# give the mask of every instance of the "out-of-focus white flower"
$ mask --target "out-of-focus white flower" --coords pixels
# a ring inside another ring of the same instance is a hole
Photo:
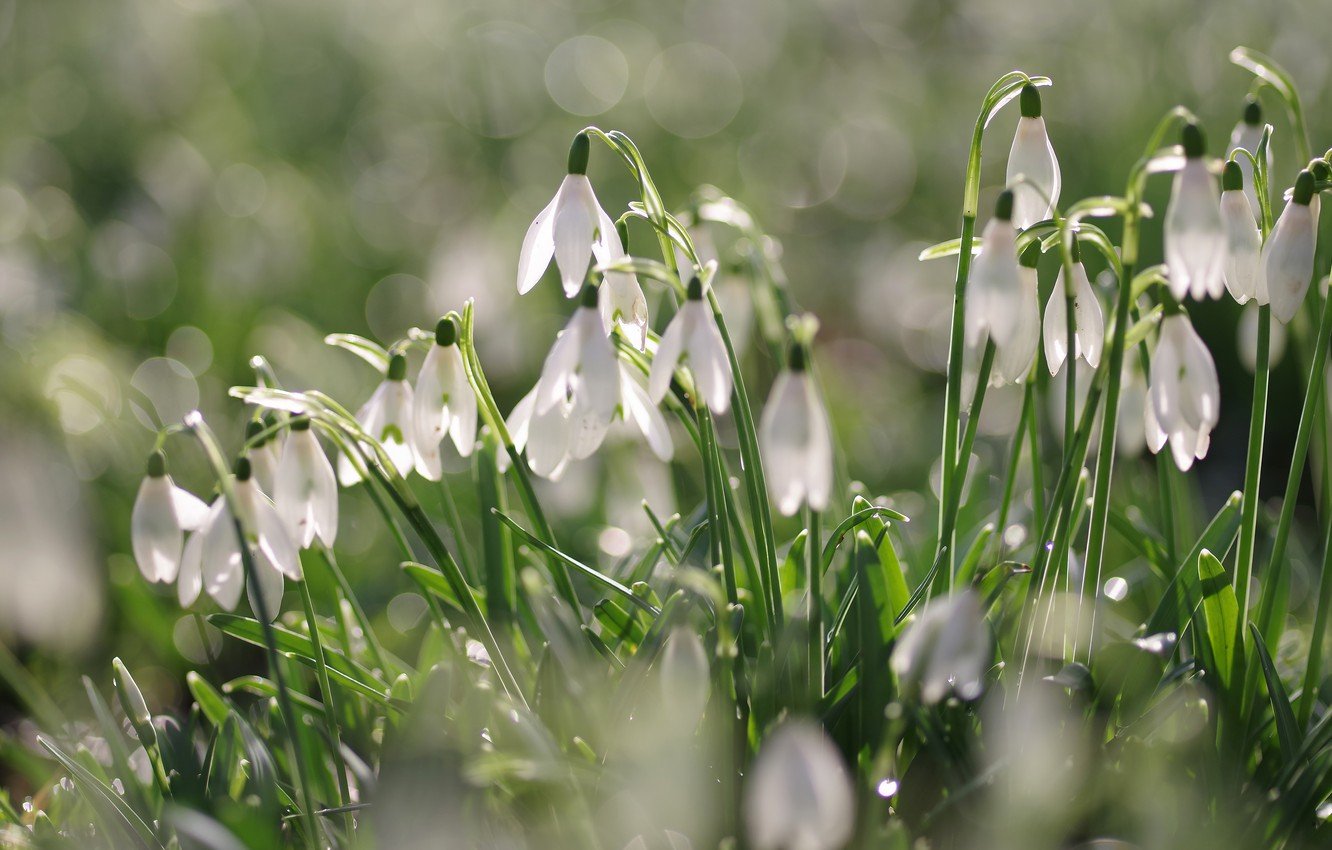
[[[950,692],[967,701],[979,698],[983,690],[985,674],[992,659],[990,632],[983,615],[980,599],[974,591],[966,590],[947,597],[932,600],[904,631],[892,654],[891,667],[905,688],[919,688],[921,700],[927,704],[937,703]]]
[[[443,476],[439,445],[445,436],[450,436],[460,456],[468,457],[476,445],[477,415],[476,396],[468,380],[461,351],[456,343],[458,330],[452,319],[446,317],[437,324],[435,342],[426,356],[419,373],[413,395],[413,433],[417,455],[416,470],[425,478],[437,481]]]
[[[997,200],[994,217],[988,222],[981,236],[982,251],[975,261],[967,288],[965,321],[968,344],[979,349],[989,337],[994,340],[997,347],[1007,345],[1013,338],[1021,321],[1022,289],[1015,243],[1016,235],[1012,221],[1014,193],[1006,189]]]
[[[1257,360],[1259,309],[1256,303],[1246,304],[1241,313],[1237,328],[1237,353],[1244,368],[1252,374],[1256,371]],[[1270,323],[1269,336],[1269,367],[1275,367],[1281,360],[1284,355],[1287,342],[1287,331],[1285,326],[1279,323]]]
[[[1219,383],[1212,356],[1184,313],[1178,312],[1163,318],[1158,343],[1152,360],[1148,404],[1144,410],[1148,446],[1154,454],[1169,442],[1175,462],[1179,470],[1188,470],[1195,460],[1205,457],[1210,444],[1210,434],[1219,417]]]
[[[553,199],[536,217],[526,233],[520,254],[517,283],[520,294],[528,292],[540,279],[553,257],[559,270],[566,296],[576,296],[585,279],[590,261],[595,251],[599,262],[610,262],[624,255],[613,222],[601,207],[586,175],[590,143],[586,134],[580,133],[575,137],[570,149],[567,174]]]
[[[1008,159],[1006,181],[1013,190],[1015,197],[1012,219],[1018,228],[1024,229],[1039,221],[1050,217],[1051,211],[1058,201],[1061,187],[1061,176],[1058,162],[1049,139],[1042,113],[1041,95],[1034,85],[1026,84],[1020,95],[1020,117]]]
[[[1042,333],[1038,288],[1037,264],[1040,256],[1040,243],[1034,242],[1024,251],[1018,266],[1019,290],[1015,307],[1018,322],[1011,338],[1005,345],[997,343],[990,379],[992,387],[1023,382],[1027,377],[1035,360]]]
[[[707,655],[702,642],[694,631],[684,627],[678,627],[666,638],[659,663],[660,681],[663,701],[670,707],[669,717],[683,719],[680,725],[692,731],[702,716],[710,694],[710,677]]]
[[[1232,160],[1226,163],[1223,173],[1223,188],[1220,205],[1220,211],[1227,235],[1228,253],[1224,273],[1226,287],[1238,303],[1243,304],[1254,298],[1260,305],[1267,302],[1267,290],[1261,257],[1262,241],[1255,214],[1244,189],[1243,178],[1238,161]]]
[[[646,299],[635,273],[619,271],[606,271],[603,277],[603,284],[600,300],[600,308],[607,335],[618,325],[625,339],[640,351],[645,349],[649,315]],[[617,225],[605,239],[605,256],[598,252],[598,262],[606,263],[629,258],[627,251],[627,230]]]
[[[1263,248],[1263,261],[1267,293],[1269,297],[1273,316],[1283,323],[1289,323],[1295,316],[1304,300],[1312,279],[1315,247],[1315,222],[1310,205],[1314,195],[1314,177],[1307,169],[1298,175],[1291,197]]]
[[[1177,300],[1182,300],[1190,293],[1195,299],[1220,297],[1224,287],[1227,247],[1227,234],[1221,218],[1220,201],[1216,180],[1204,159],[1205,143],[1201,128],[1193,122],[1185,125],[1182,136],[1185,164],[1175,175],[1164,226],[1165,249],[1171,290]]]
[[[1075,359],[1080,358],[1093,368],[1099,364],[1104,342],[1104,320],[1101,307],[1080,258],[1076,238],[1073,243],[1073,306]],[[1047,365],[1052,375],[1057,374],[1063,365],[1068,353],[1067,302],[1068,280],[1062,265],[1044,314],[1043,335]]]
[[[283,589],[283,576],[300,581],[303,575],[298,551],[275,507],[257,486],[247,457],[237,461],[233,490],[240,526],[253,557],[254,570],[266,613],[273,619],[278,615]],[[219,497],[210,508],[204,523],[186,544],[181,566],[178,588],[181,604],[186,607],[194,602],[202,588],[224,609],[233,611],[246,584],[236,523],[224,497]],[[251,607],[258,613],[256,588],[250,587]]]
[[[688,366],[699,396],[715,414],[723,414],[729,406],[733,382],[729,359],[713,313],[704,299],[701,280],[696,276],[690,279],[686,299],[662,336],[653,359],[648,382],[648,395],[654,404],[660,403],[669,388],[676,366],[682,362]]]
[[[291,419],[290,430],[277,471],[274,500],[279,515],[285,524],[291,540],[302,548],[309,548],[317,537],[325,546],[332,547],[336,538],[338,523],[338,485],[333,468],[318,442],[307,416]]]
[[[406,476],[416,464],[416,455],[413,424],[413,390],[406,380],[406,357],[395,353],[391,358],[387,374],[366,403],[357,411],[356,418],[366,432],[380,443],[399,475]],[[358,469],[345,454],[339,454],[337,470],[338,478],[343,486],[351,486],[362,480]]]
[[[131,542],[136,561],[143,576],[150,582],[172,582],[176,577],[180,566],[185,532],[197,529],[207,516],[207,506],[193,495],[176,486],[167,472],[166,458],[159,450],[149,457],[147,472],[136,497],[131,516]]]
[[[761,418],[758,437],[770,494],[782,515],[793,516],[805,503],[816,512],[826,509],[831,494],[833,474],[833,452],[831,428],[826,410],[816,388],[807,371],[807,352],[801,343],[793,343],[789,352],[787,366],[776,379]]]
[[[750,846],[758,850],[833,850],[844,846],[853,834],[855,817],[853,788],[840,754],[822,729],[807,721],[790,721],[775,730],[763,743],[745,787],[743,808]]]
[[[543,416],[564,405],[568,410],[569,430],[568,453],[575,459],[586,458],[599,447],[621,401],[621,374],[614,346],[607,336],[598,312],[596,286],[584,285],[579,305],[564,330],[560,333],[547,356],[535,392],[533,415]]]
[[[275,431],[268,434],[262,441],[249,446],[248,456],[250,460],[254,476],[263,492],[274,492],[276,480],[276,473],[282,454],[283,439],[280,432]],[[251,419],[246,426],[246,443],[273,427],[275,420],[269,416],[259,419]]]
[[[1236,124],[1231,135],[1227,155],[1241,148],[1256,156],[1262,137],[1264,128],[1261,105],[1256,98],[1251,96],[1246,103],[1241,121]],[[1243,189],[1251,209],[1257,214],[1261,210],[1252,163],[1242,155],[1237,160],[1243,179]],[[1272,174],[1273,162],[1273,153],[1269,144],[1266,154],[1266,169],[1268,174]]]

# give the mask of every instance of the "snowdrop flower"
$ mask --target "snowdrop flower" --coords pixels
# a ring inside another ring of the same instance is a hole
[[[778,728],[763,743],[744,789],[743,810],[750,846],[758,850],[834,850],[845,846],[852,836],[855,822],[854,793],[850,778],[837,749],[820,727],[808,721],[790,721]]]
[[[1015,336],[1020,319],[1022,291],[1015,245],[1016,233],[1013,225],[1014,193],[1006,189],[998,197],[994,216],[987,224],[981,236],[982,250],[975,262],[967,288],[968,301],[965,318],[968,345],[979,348],[983,346],[987,336],[994,339],[996,346],[1006,346]]]
[[[584,459],[599,447],[614,416],[621,397],[621,376],[614,346],[606,334],[598,310],[598,289],[590,284],[583,287],[579,305],[564,330],[560,333],[547,356],[536,389],[533,416],[541,416],[560,406],[568,405],[569,435],[568,453],[575,459]]]
[[[1159,452],[1168,441],[1177,467],[1182,471],[1188,470],[1195,460],[1205,457],[1210,443],[1210,434],[1219,417],[1219,382],[1213,358],[1184,313],[1177,311],[1162,320],[1159,339],[1151,365],[1149,388],[1149,403],[1145,409],[1147,444],[1153,453]]]
[[[278,513],[285,524],[291,540],[301,548],[310,548],[317,537],[327,547],[334,545],[338,524],[338,486],[334,471],[312,430],[309,417],[294,417],[290,423],[290,433],[277,469],[274,499]]]
[[[1274,317],[1284,324],[1292,320],[1303,302],[1312,279],[1315,247],[1315,223],[1310,204],[1314,196],[1314,177],[1307,169],[1298,175],[1291,197],[1263,247],[1263,261],[1267,292]]]
[[[406,476],[414,467],[416,460],[413,435],[413,392],[406,380],[406,357],[400,353],[391,357],[386,378],[379,385],[369,399],[357,412],[356,418],[366,432],[381,444],[399,475]],[[352,486],[362,479],[356,467],[345,454],[340,454],[338,461],[338,477],[343,486]]]
[[[795,341],[789,349],[787,367],[776,380],[762,415],[758,436],[770,494],[782,515],[794,515],[804,503],[816,512],[827,508],[832,488],[833,468],[833,452],[831,428],[826,411],[815,386],[807,372],[807,353],[803,344]]]
[[[251,462],[253,473],[259,484],[260,488],[266,492],[273,492],[276,479],[276,472],[282,453],[282,441],[279,433],[272,432],[261,442],[251,445],[248,452]],[[272,428],[276,421],[272,416],[266,416],[260,419],[251,419],[246,426],[246,439],[247,443],[263,432]]]
[[[571,298],[578,294],[594,252],[600,262],[611,262],[623,255],[613,222],[600,206],[586,174],[590,144],[587,134],[579,133],[571,145],[568,161],[568,173],[551,202],[538,214],[528,229],[521,249],[517,280],[519,294],[525,294],[539,281],[553,257],[559,270],[566,295]]]
[[[1247,99],[1241,122],[1237,123],[1232,132],[1228,149],[1228,155],[1241,148],[1256,156],[1262,137],[1264,128],[1261,105],[1255,97],[1251,96]],[[1256,182],[1251,162],[1243,155],[1236,159],[1242,175],[1244,192],[1251,208],[1255,214],[1260,212],[1260,202],[1256,190]],[[1273,169],[1273,154],[1269,145],[1266,156],[1266,167],[1269,175]]]
[[[1074,329],[1074,358],[1082,358],[1091,368],[1099,364],[1104,342],[1104,321],[1101,306],[1091,285],[1085,269],[1080,260],[1078,241],[1074,238],[1072,249]],[[1043,335],[1046,360],[1052,376],[1059,372],[1068,354],[1067,301],[1068,280],[1062,265],[1044,314]]]
[[[180,566],[185,532],[197,529],[206,517],[208,508],[201,500],[176,486],[167,472],[166,458],[162,452],[156,451],[149,457],[146,476],[140,486],[131,514],[131,542],[135,559],[143,576],[150,582],[172,582],[176,577]]]
[[[640,351],[645,349],[649,314],[645,296],[636,275],[632,273],[613,271],[606,271],[603,277],[604,284],[600,298],[600,307],[604,326],[608,336],[617,325],[627,341]],[[629,258],[627,251],[627,231],[622,224],[617,224],[607,237],[605,258],[598,254],[599,262],[611,262]]]
[[[702,282],[695,275],[689,282],[686,300],[674,317],[661,338],[652,362],[648,385],[648,394],[654,404],[658,404],[666,394],[676,367],[683,361],[689,367],[698,396],[714,413],[720,415],[728,409],[732,390],[733,378],[727,353],[714,316],[704,298]]]
[[[952,691],[963,700],[973,700],[981,696],[986,671],[992,659],[989,630],[984,619],[980,599],[974,591],[966,590],[946,597],[931,600],[903,633],[892,654],[891,667],[905,688],[918,687],[924,704],[936,704]]]
[[[1239,161],[1231,160],[1226,163],[1223,173],[1220,212],[1227,236],[1228,252],[1224,272],[1226,287],[1238,303],[1243,304],[1252,298],[1261,304],[1267,303],[1267,291],[1260,254],[1262,241],[1254,211],[1244,189],[1243,176]]]
[[[1014,308],[1017,314],[1017,325],[1009,342],[1003,345],[997,344],[990,379],[992,387],[1023,382],[1028,375],[1035,359],[1042,332],[1038,289],[1037,265],[1040,257],[1040,244],[1034,241],[1022,254],[1019,264],[1019,290]]]
[[[1194,122],[1184,126],[1182,138],[1186,163],[1175,175],[1164,226],[1165,249],[1171,290],[1178,301],[1191,294],[1195,299],[1220,297],[1223,290],[1226,261],[1227,235],[1221,218],[1220,201],[1215,179],[1204,158],[1205,142],[1201,128]]]
[[[649,448],[660,461],[667,462],[673,457],[673,445],[667,423],[659,408],[642,385],[635,371],[621,361],[619,366],[621,394],[619,413],[625,422],[631,424],[641,432]]]
[[[461,351],[457,344],[457,325],[446,316],[437,323],[435,340],[424,360],[415,385],[413,404],[413,432],[417,457],[416,470],[427,479],[437,481],[442,477],[440,445],[445,436],[450,436],[460,456],[468,457],[475,447],[477,427],[477,400],[466,374]]]
[[[257,614],[259,607],[256,592],[262,593],[263,607],[270,618],[277,618],[285,577],[298,581],[303,577],[298,551],[275,507],[257,486],[248,457],[241,457],[236,464],[233,491],[240,526],[252,554],[255,576],[260,588],[250,587],[251,606]],[[225,610],[234,610],[246,585],[236,522],[224,497],[219,497],[210,508],[205,522],[185,547],[180,573],[179,592],[182,605],[191,605],[203,589]]]
[[[1048,218],[1060,195],[1061,176],[1058,162],[1049,139],[1042,113],[1041,95],[1034,85],[1026,84],[1020,94],[1020,117],[1008,160],[1006,182],[1013,187],[1015,198],[1013,220],[1018,228],[1024,229],[1041,220]]]

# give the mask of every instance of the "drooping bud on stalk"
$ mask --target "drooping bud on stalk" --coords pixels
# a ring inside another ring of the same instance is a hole
[[[1304,170],[1298,175],[1292,194],[1263,249],[1263,260],[1267,290],[1273,314],[1281,323],[1290,323],[1304,300],[1312,279],[1315,247],[1315,223],[1311,205],[1314,199],[1314,177],[1310,171]]]
[[[1182,130],[1181,141],[1186,162],[1176,174],[1164,225],[1165,245],[1171,291],[1178,300],[1191,294],[1194,298],[1219,297],[1224,288],[1224,272],[1227,254],[1227,237],[1220,210],[1220,199],[1215,179],[1204,160],[1205,138],[1202,129],[1194,122],[1188,122]]]
[[[457,322],[452,316],[444,316],[436,323],[435,345],[431,346],[419,371],[413,395],[413,435],[415,442],[417,472],[429,480],[441,480],[444,469],[441,444],[445,436],[451,436],[460,457],[469,457],[476,445],[477,405],[475,393],[469,381],[462,353],[457,343],[459,334]]]
[[[1005,180],[1015,193],[1015,208],[1008,216],[1018,228],[1025,229],[1037,221],[1048,218],[1058,201],[1061,185],[1060,169],[1042,115],[1041,95],[1037,87],[1029,83],[1023,87],[1019,99],[1021,114],[1010,151]]]
[[[1255,95],[1249,95],[1245,101],[1241,118],[1232,131],[1226,155],[1233,156],[1236,150],[1243,149],[1253,156],[1257,156],[1264,129],[1262,106]],[[1256,180],[1250,159],[1242,155],[1236,158],[1243,181],[1243,190],[1256,217],[1260,213],[1260,202],[1256,189]],[[1273,158],[1270,146],[1265,154],[1267,174],[1272,174]]]
[[[1262,241],[1256,218],[1257,212],[1252,209],[1243,185],[1243,174],[1237,160],[1229,160],[1223,169],[1220,213],[1226,231],[1228,251],[1224,272],[1225,283],[1228,290],[1238,303],[1242,304],[1256,297],[1263,304],[1267,299],[1260,254]]]
[[[699,398],[717,415],[724,413],[729,407],[733,381],[729,358],[712,310],[705,301],[703,282],[696,274],[688,281],[685,301],[662,336],[653,359],[648,382],[648,396],[654,404],[659,404],[669,388],[672,376],[679,365],[688,366]]]
[[[821,398],[808,371],[808,353],[803,343],[793,340],[787,350],[786,367],[775,381],[761,419],[758,437],[771,495],[782,515],[792,516],[805,504],[817,512],[826,509],[831,495],[833,464],[831,426]]]

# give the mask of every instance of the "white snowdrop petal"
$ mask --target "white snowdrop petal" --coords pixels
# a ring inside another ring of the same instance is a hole
[[[1016,235],[1012,223],[996,218],[987,223],[981,238],[983,248],[981,254],[976,258],[968,285],[972,300],[966,319],[971,344],[979,345],[987,331],[999,346],[1012,340],[1018,321],[1018,308],[1022,295],[1015,244]]]
[[[171,482],[168,476],[146,477],[141,482],[131,514],[131,542],[135,559],[144,578],[151,582],[167,582],[174,579],[179,569],[184,536],[176,514]]]
[[[851,837],[855,822],[854,793],[849,775],[836,748],[821,729],[805,721],[787,721],[764,741],[745,787],[743,808],[750,846],[758,850],[827,850],[843,847]]]
[[[271,502],[260,493],[254,504],[256,530],[259,547],[274,568],[296,581],[302,580],[303,574],[298,550]]]
[[[577,322],[577,316],[585,310],[580,307],[564,330],[557,336],[543,364],[541,375],[535,388],[536,413],[544,413],[556,404],[566,402],[578,366],[582,346],[581,329]]]
[[[643,434],[652,452],[663,462],[669,461],[673,454],[673,445],[665,418],[627,367],[621,364],[621,381],[622,405],[626,421],[631,421]]]
[[[178,599],[182,608],[189,608],[198,598],[202,589],[202,569],[201,564],[204,535],[202,527],[206,527],[207,519],[201,528],[202,529],[190,535],[184,546],[177,582]]]
[[[590,196],[592,208],[597,205],[589,182],[585,175],[570,174],[565,177],[554,213],[553,232],[555,259],[567,297],[575,297],[585,280],[592,255],[592,244],[597,219],[588,202]]]
[[[1227,251],[1227,237],[1221,218],[1219,193],[1215,179],[1201,158],[1190,158],[1176,174],[1164,226],[1165,249],[1171,289],[1176,298],[1181,300],[1187,295],[1200,298],[1219,293],[1222,289]]]
[[[1257,296],[1259,289],[1258,278],[1264,272],[1260,254],[1262,242],[1254,212],[1244,191],[1223,191],[1221,202],[1221,213],[1227,236],[1228,252],[1225,268],[1225,285],[1237,302],[1242,304]]]
[[[204,532],[201,564],[204,590],[224,609],[230,611],[235,609],[244,586],[243,569],[234,519],[223,503],[221,511]]]
[[[1263,262],[1266,287],[1274,317],[1284,324],[1292,321],[1304,300],[1312,279],[1315,244],[1314,222],[1309,206],[1292,202],[1287,203],[1263,250]]]
[[[677,365],[683,353],[686,333],[686,304],[672,319],[659,341],[649,373],[648,394],[654,403],[660,403],[668,391]]]
[[[1046,362],[1052,376],[1058,374],[1067,356],[1068,345],[1067,322],[1067,305],[1065,293],[1064,276],[1061,270],[1046,306],[1043,322],[1043,337]]]
[[[478,407],[475,392],[468,381],[461,353],[456,346],[451,346],[453,354],[446,356],[449,363],[450,412],[451,420],[447,429],[460,455],[464,457],[470,456],[476,446],[477,438]]]
[[[1057,159],[1050,141],[1043,117],[1021,117],[1018,123],[1008,160],[1006,179],[1014,194],[1014,224],[1023,230],[1038,221],[1049,217],[1052,208],[1058,201],[1061,188],[1061,175]]]
[[[569,451],[571,427],[566,409],[562,406],[554,407],[543,413],[533,415],[529,430],[526,450],[532,471],[536,474],[548,478],[562,466]]]
[[[517,281],[519,294],[525,294],[533,288],[549,265],[554,252],[554,241],[553,234],[554,212],[560,199],[559,191],[551,201],[536,217],[526,232],[520,253]]]
[[[1088,278],[1084,267],[1080,262],[1074,265],[1075,291],[1075,320],[1077,329],[1076,342],[1079,354],[1090,366],[1095,367],[1099,364],[1104,342],[1104,320],[1101,306]]]
[[[703,399],[714,414],[721,415],[728,410],[733,389],[733,378],[729,359],[720,331],[710,310],[704,307],[702,311],[703,315],[694,330],[690,356],[690,366]]]
[[[197,497],[172,483],[171,494],[177,520],[181,528],[187,531],[192,531],[198,529],[208,517],[209,506]]]

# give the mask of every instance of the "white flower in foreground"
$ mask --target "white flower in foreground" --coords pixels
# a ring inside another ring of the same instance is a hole
[[[646,299],[635,273],[608,270],[603,277],[603,290],[600,296],[600,308],[607,335],[618,325],[628,342],[640,351],[645,350],[649,315]],[[605,238],[605,255],[598,253],[597,258],[599,262],[606,263],[630,259],[627,250],[627,231],[618,224]]]
[[[733,385],[733,378],[727,353],[713,313],[705,299],[701,280],[696,276],[689,281],[686,299],[662,336],[653,359],[648,382],[648,393],[653,403],[660,403],[668,390],[676,367],[682,363],[688,366],[700,399],[716,414],[720,415],[728,409]]]
[[[197,529],[207,517],[207,506],[198,498],[176,486],[167,472],[165,455],[156,450],[149,458],[146,475],[141,484],[131,514],[131,542],[135,559],[143,576],[150,582],[171,582],[177,577],[181,562],[185,532]]]
[[[665,641],[658,664],[662,699],[669,709],[669,719],[684,721],[678,725],[693,731],[704,712],[710,695],[710,674],[707,656],[703,643],[695,632],[685,627],[676,627]]]
[[[1314,195],[1314,177],[1307,169],[1298,175],[1291,197],[1263,247],[1263,261],[1267,292],[1273,315],[1282,323],[1288,323],[1294,318],[1305,298],[1312,279],[1315,248],[1315,221],[1310,205]]]
[[[536,217],[528,229],[521,249],[517,280],[519,294],[525,294],[539,281],[553,257],[559,270],[566,295],[571,298],[577,294],[587,274],[589,263],[595,251],[600,262],[611,262],[623,254],[613,222],[600,206],[586,174],[590,143],[586,134],[580,133],[575,137],[570,149],[567,174],[553,199]]]
[[[1186,162],[1175,176],[1164,226],[1165,250],[1171,290],[1178,301],[1191,294],[1195,299],[1220,297],[1223,290],[1227,248],[1227,235],[1221,219],[1220,202],[1216,181],[1204,158],[1205,143],[1202,131],[1195,122],[1184,126],[1182,138]]]
[[[987,224],[981,236],[982,251],[975,261],[967,287],[965,321],[968,345],[981,348],[987,338],[992,338],[997,346],[1007,345],[1014,337],[1021,319],[1019,309],[1023,298],[1016,249],[1016,233],[1013,225],[1014,193],[1006,189],[998,197],[994,216]]]
[[[1021,114],[1008,159],[1006,181],[1013,189],[1015,199],[1012,220],[1018,228],[1024,229],[1039,221],[1050,217],[1051,211],[1058,201],[1061,188],[1061,176],[1058,162],[1049,139],[1042,113],[1041,95],[1034,85],[1028,84],[1023,87],[1020,97]]]
[[[1076,237],[1072,247],[1074,344],[1074,359],[1082,358],[1089,366],[1097,367],[1103,349],[1105,328],[1102,310],[1080,258]],[[1052,375],[1058,373],[1068,355],[1067,299],[1068,281],[1062,265],[1044,314],[1043,335],[1047,365]]]
[[[1226,163],[1223,173],[1223,188],[1220,204],[1220,213],[1227,234],[1228,252],[1224,273],[1226,287],[1238,303],[1243,304],[1254,298],[1260,304],[1267,303],[1268,298],[1261,256],[1262,241],[1255,214],[1243,187],[1243,176],[1238,161],[1232,160]]]
[[[442,477],[441,442],[446,436],[450,437],[460,456],[467,457],[475,449],[477,428],[477,400],[466,374],[461,351],[457,343],[457,327],[453,320],[447,317],[438,321],[434,342],[426,356],[418,376],[413,395],[413,433],[417,455],[417,471],[427,479],[437,481]]]
[[[600,446],[621,401],[621,376],[618,359],[613,344],[606,334],[598,310],[598,289],[590,284],[584,286],[578,307],[548,353],[535,393],[533,416],[540,417],[561,406],[567,405],[569,428],[568,454],[574,459],[585,459]]]
[[[997,344],[990,379],[992,387],[1023,382],[1027,377],[1035,360],[1042,333],[1038,288],[1037,264],[1040,257],[1040,244],[1034,241],[1023,254],[1019,263],[1019,294],[1015,308],[1018,321],[1012,337],[1007,344]]]
[[[406,476],[414,467],[416,459],[413,435],[413,390],[406,380],[406,357],[395,353],[390,360],[387,375],[364,405],[357,411],[356,418],[363,429],[382,446],[399,475]],[[352,486],[362,478],[355,464],[344,454],[339,454],[337,476],[343,486]]]
[[[1228,155],[1241,148],[1256,156],[1262,137],[1264,128],[1261,105],[1256,98],[1250,97],[1245,106],[1242,120],[1235,125],[1230,138],[1230,143],[1227,151]],[[1241,155],[1237,160],[1243,179],[1243,189],[1251,209],[1258,215],[1260,208],[1252,165],[1248,158]],[[1266,154],[1266,172],[1271,175],[1273,164],[1273,153],[1269,144]]]
[[[803,345],[797,342],[789,350],[787,368],[781,372],[775,382],[762,415],[758,437],[770,495],[783,515],[792,516],[805,504],[815,511],[826,510],[831,493],[833,476],[833,450],[831,428],[826,410],[807,369],[807,353]]]
[[[516,404],[505,422],[516,451],[527,451],[527,461],[532,473],[551,480],[558,480],[566,469],[569,459],[569,441],[570,435],[569,404],[556,404],[543,414],[535,414],[537,391],[535,387]],[[497,455],[497,461],[500,471],[507,471],[510,462],[507,452]]]
[[[241,527],[252,555],[255,574],[263,600],[263,608],[270,618],[276,618],[280,607],[284,576],[299,581],[303,576],[298,551],[275,507],[257,486],[248,458],[243,457],[237,461],[233,490]],[[213,502],[203,526],[187,543],[181,565],[179,591],[181,604],[187,606],[193,603],[203,588],[224,610],[234,610],[246,585],[236,522],[223,496]],[[250,587],[251,607],[258,613],[256,588]]]
[[[893,651],[890,666],[905,688],[919,687],[921,700],[926,704],[936,704],[951,692],[968,701],[978,698],[983,690],[985,674],[992,660],[990,633],[982,612],[980,599],[974,591],[965,591],[930,601],[905,630]]]
[[[854,791],[840,753],[821,728],[807,721],[789,721],[778,728],[763,742],[744,790],[743,810],[750,846],[758,850],[832,850],[845,846],[852,836],[855,822]]]
[[[1184,313],[1176,312],[1162,319],[1159,339],[1151,364],[1149,399],[1145,412],[1147,444],[1153,453],[1159,452],[1168,441],[1177,467],[1183,471],[1188,470],[1195,460],[1205,457],[1210,444],[1210,434],[1219,417],[1219,381],[1212,356]]]
[[[309,417],[294,417],[290,423],[290,430],[277,471],[274,500],[279,515],[285,524],[291,540],[301,548],[309,548],[317,537],[326,546],[331,547],[335,541],[338,525],[338,485],[334,471],[312,430]]]

